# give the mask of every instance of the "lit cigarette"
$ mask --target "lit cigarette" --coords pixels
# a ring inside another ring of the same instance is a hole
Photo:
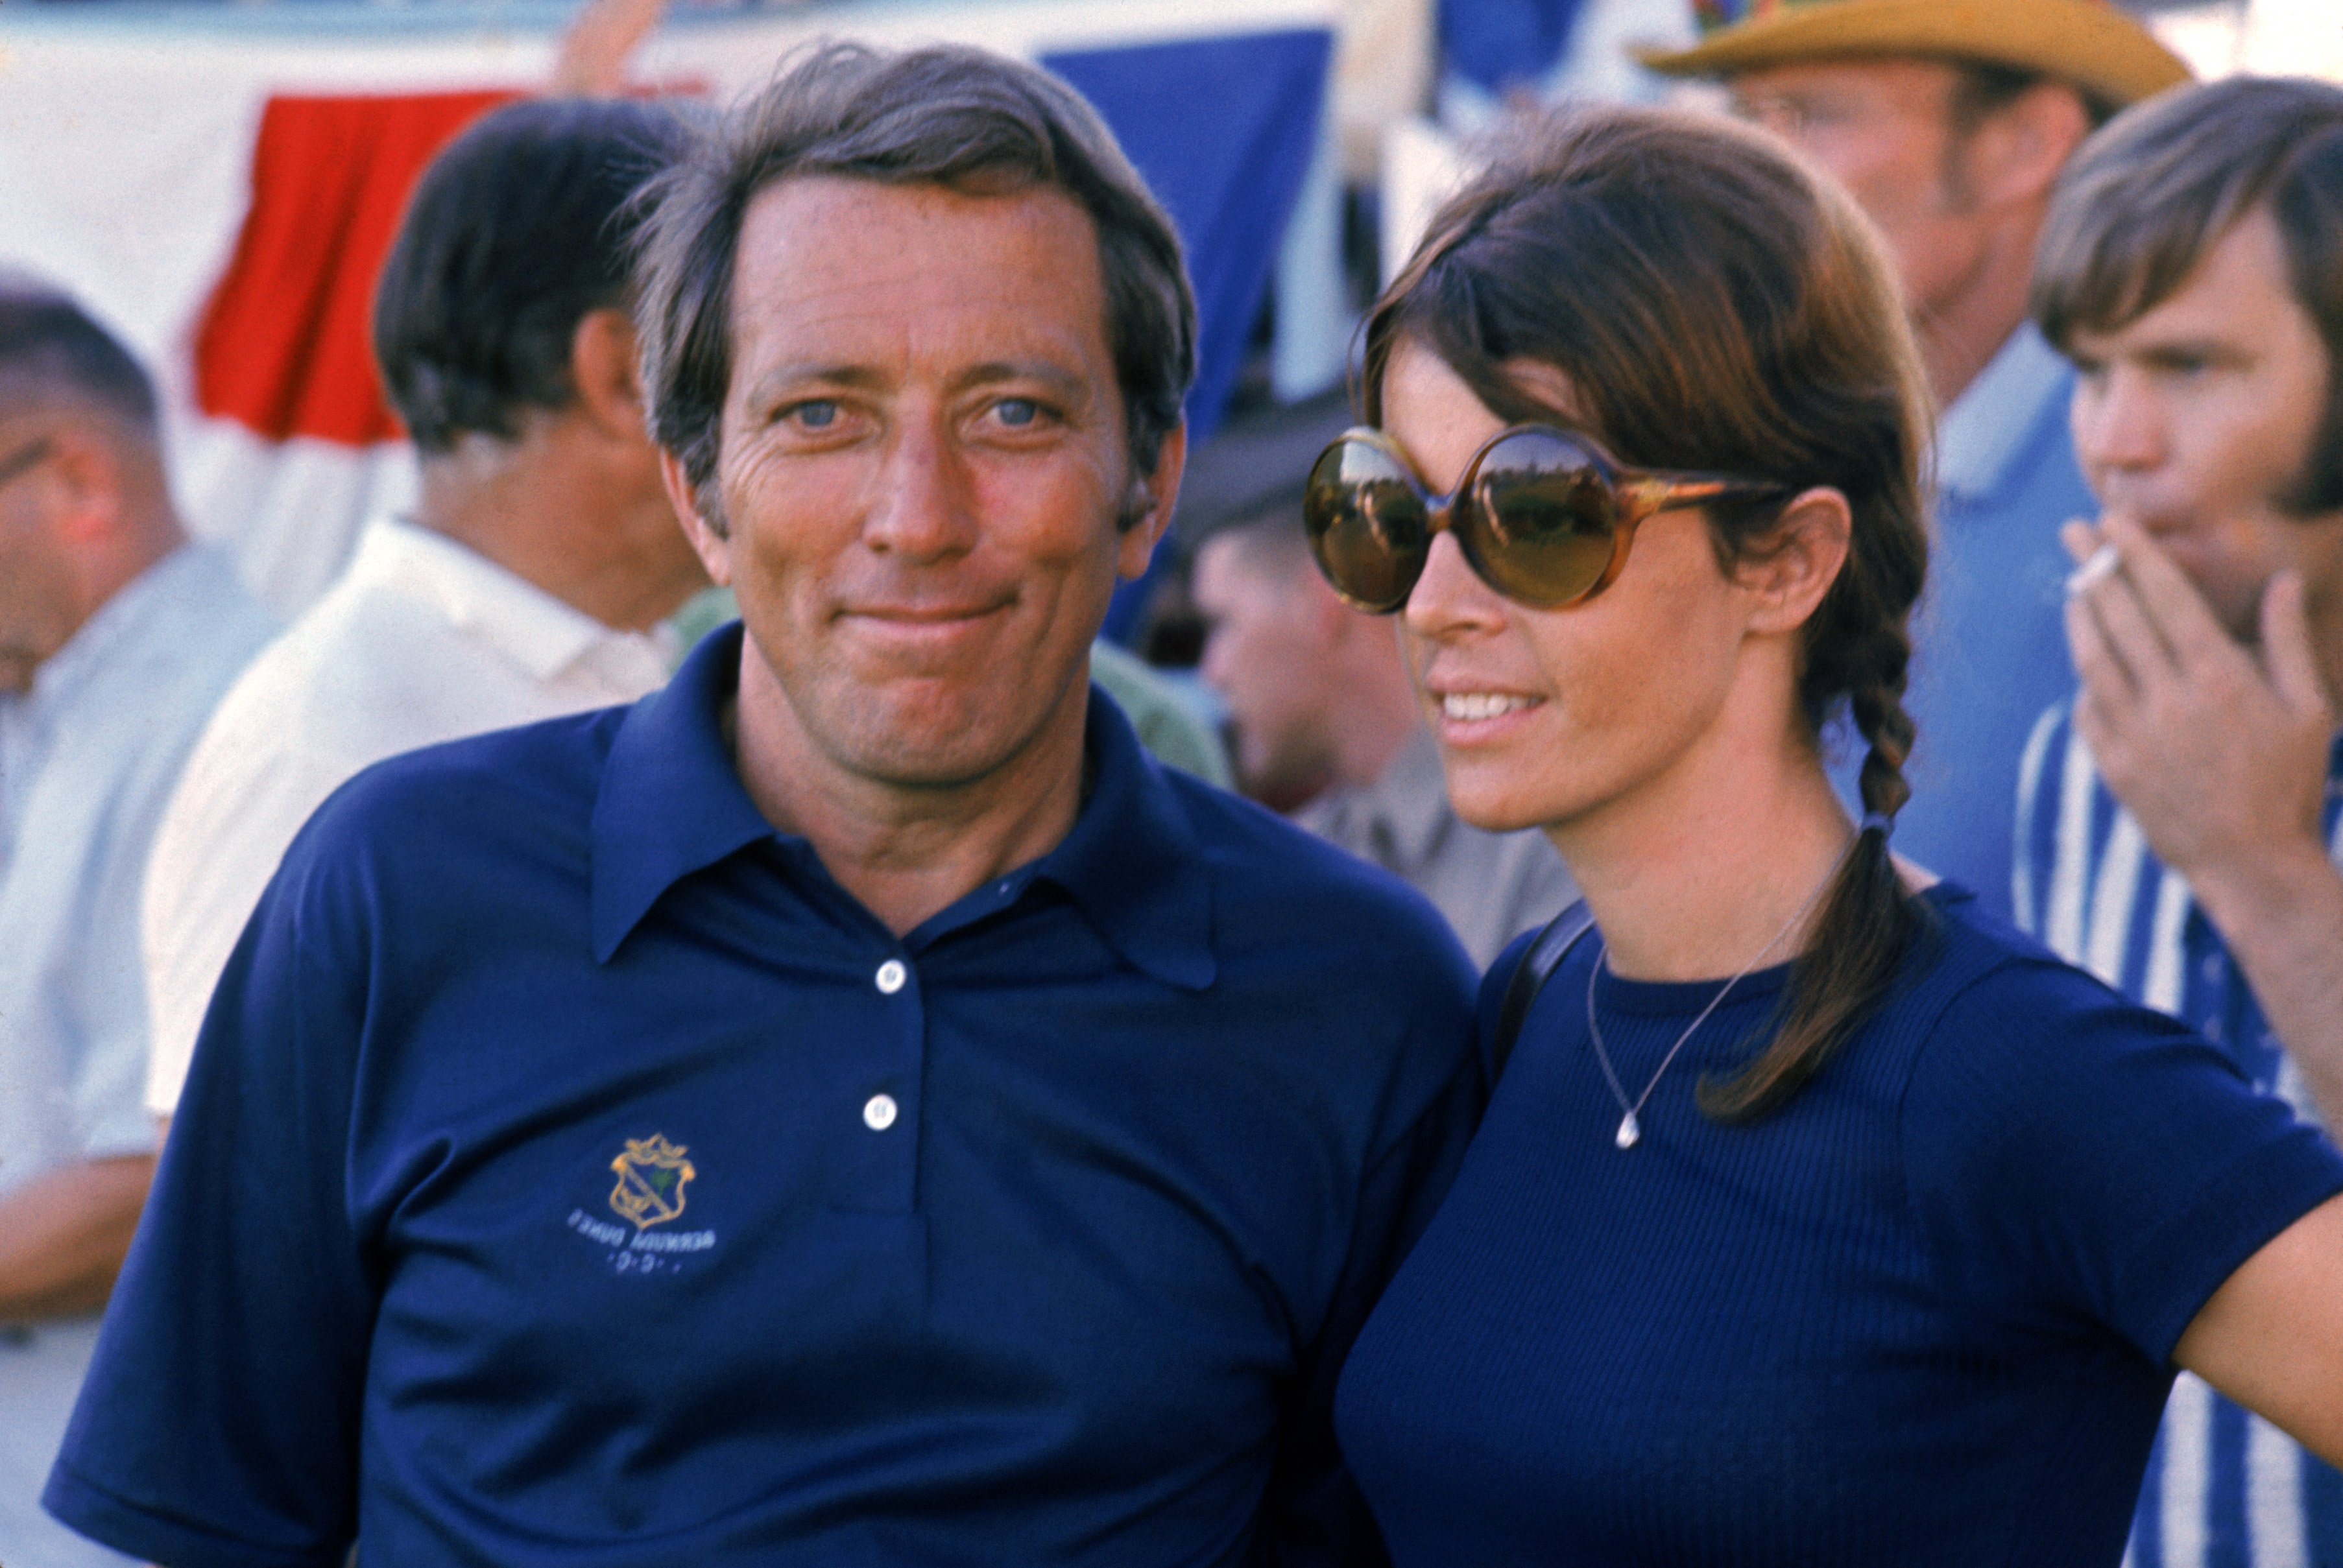
[[[2115,544],[2104,543],[2066,579],[2066,591],[2069,597],[2079,596],[2119,568],[2120,558]]]

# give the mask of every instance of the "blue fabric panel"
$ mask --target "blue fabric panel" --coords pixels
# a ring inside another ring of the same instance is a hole
[[[1186,407],[1192,447],[1209,437],[1224,410],[1286,226],[1315,149],[1322,125],[1332,38],[1326,29],[1308,29],[1045,55],[1041,61],[1095,105],[1176,224],[1186,250],[1199,309],[1198,376]],[[1105,634],[1119,640],[1130,634],[1161,564],[1139,583],[1123,585],[1108,615]]]
[[[1583,0],[1441,0],[1438,15],[1440,40],[1445,60],[1452,69],[1493,93],[1543,75],[1560,59],[1583,5]]]

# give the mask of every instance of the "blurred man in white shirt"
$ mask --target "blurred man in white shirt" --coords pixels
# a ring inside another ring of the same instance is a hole
[[[215,981],[284,851],[312,810],[347,779],[381,758],[447,739],[637,699],[663,682],[674,650],[655,630],[706,578],[667,501],[642,417],[627,281],[627,202],[671,154],[679,133],[667,110],[646,103],[535,100],[496,111],[443,151],[420,180],[377,291],[374,338],[387,392],[420,451],[422,488],[414,517],[370,523],[347,573],[257,659],[224,701],[192,759],[156,841],[142,915],[146,987],[155,1026],[146,1101],[156,1116],[171,1114]]]

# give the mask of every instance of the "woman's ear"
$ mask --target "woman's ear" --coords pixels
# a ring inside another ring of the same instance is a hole
[[[1845,565],[1851,538],[1852,511],[1843,493],[1834,488],[1816,487],[1794,498],[1764,538],[1743,554],[1735,569],[1735,584],[1753,599],[1750,630],[1764,633],[1791,632],[1803,626],[1815,612]]]

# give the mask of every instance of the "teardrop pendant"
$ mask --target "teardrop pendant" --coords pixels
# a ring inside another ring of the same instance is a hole
[[[1640,1140],[1640,1127],[1635,1114],[1631,1111],[1624,1118],[1618,1128],[1615,1137],[1616,1147],[1623,1151],[1633,1147]]]

